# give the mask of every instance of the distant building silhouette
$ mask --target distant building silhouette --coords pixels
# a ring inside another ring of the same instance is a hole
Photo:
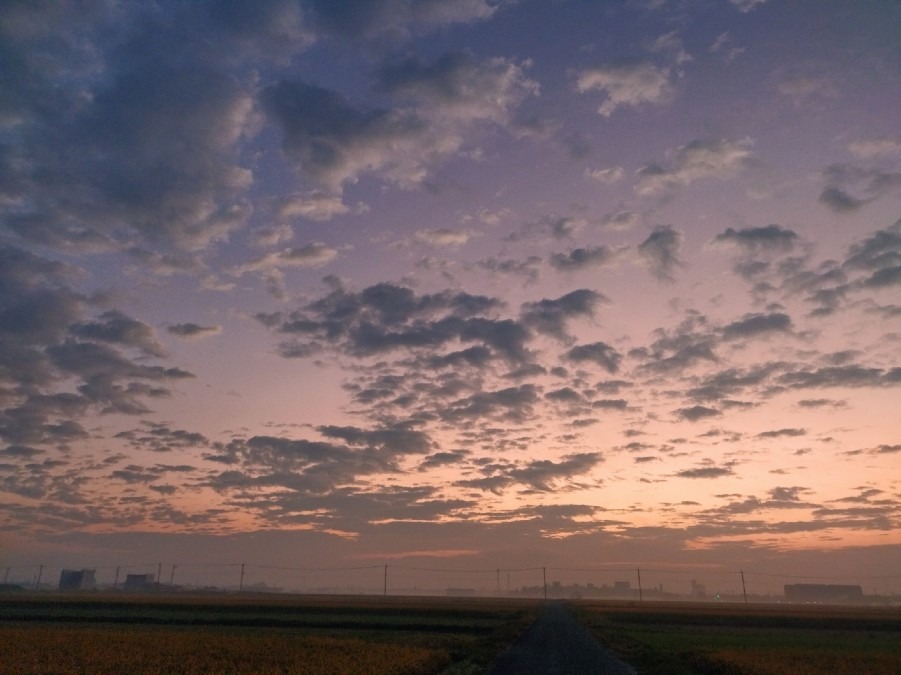
[[[818,584],[786,584],[784,588],[785,599],[791,602],[812,602],[816,603],[829,602],[843,603],[854,602],[861,602],[863,598],[863,591],[860,585]]]
[[[155,576],[152,574],[127,574],[123,588],[130,591],[138,591],[147,590],[155,585]]]
[[[83,569],[79,570],[63,569],[60,576],[59,587],[59,591],[90,590],[95,588],[95,569]]]

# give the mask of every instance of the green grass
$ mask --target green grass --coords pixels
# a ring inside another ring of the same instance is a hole
[[[642,672],[664,675],[714,674],[733,675],[778,675],[782,673],[865,673],[901,675],[901,611],[888,609],[883,610],[828,608],[717,606],[630,608],[579,606],[577,611],[602,642]]]

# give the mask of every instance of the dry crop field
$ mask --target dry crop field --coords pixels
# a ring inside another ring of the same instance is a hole
[[[119,594],[51,595],[0,597],[0,671],[5,675],[15,673],[197,673],[409,674],[481,672],[523,629],[537,613],[538,605],[532,602],[400,598],[283,596],[269,595],[154,595],[138,596]]]
[[[811,605],[721,605],[709,603],[625,603],[619,604],[582,602],[575,605],[575,612],[600,641],[641,672],[662,675],[747,675],[870,674],[901,675],[901,607],[850,607]]]
[[[488,599],[269,595],[265,594],[209,595],[42,594],[0,596],[0,673],[84,673],[376,673],[457,675],[484,672],[504,648],[514,641],[542,608],[539,601]],[[604,645],[642,672],[663,675],[757,675],[791,673],[883,673],[901,675],[901,608],[886,608],[684,603],[575,601],[568,604]]]

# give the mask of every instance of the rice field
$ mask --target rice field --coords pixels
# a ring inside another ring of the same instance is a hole
[[[80,596],[61,596],[0,599],[0,671],[4,674],[97,674],[130,672],[139,674],[268,673],[317,675],[342,673],[407,675],[480,672],[533,619],[537,604],[406,599],[275,596]]]

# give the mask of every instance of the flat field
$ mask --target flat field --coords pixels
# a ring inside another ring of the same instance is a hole
[[[290,673],[431,674],[456,675],[485,672],[498,655],[523,632],[540,610],[541,602],[529,600],[347,596],[300,596],[265,594],[203,595],[50,594],[0,595],[0,673],[86,673]],[[879,673],[901,675],[901,608],[834,607],[777,605],[722,605],[706,603],[573,601],[567,605],[603,644],[642,673],[677,675],[714,673],[727,675]]]
[[[468,599],[257,595],[133,595],[100,594],[15,596],[0,598],[0,672],[5,674],[134,673],[138,674],[263,673],[302,674],[339,673],[380,674],[473,673],[484,671],[498,654],[531,622],[540,606],[534,602],[485,601]]]
[[[745,675],[870,674],[901,675],[901,608],[857,607],[811,605],[723,605],[708,603],[624,603],[620,604],[581,602],[574,606],[576,614],[601,642],[641,672],[659,675]]]

